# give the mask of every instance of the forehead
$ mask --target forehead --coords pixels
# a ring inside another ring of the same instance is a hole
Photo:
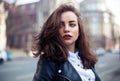
[[[66,11],[68,12],[63,12],[61,15],[61,21],[67,21],[72,20],[73,21],[77,21],[77,17],[75,13],[71,11]]]

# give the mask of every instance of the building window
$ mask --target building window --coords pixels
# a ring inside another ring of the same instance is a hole
[[[109,14],[108,13],[105,13],[103,14],[104,18],[104,23],[109,23]]]
[[[94,16],[91,18],[91,31],[93,35],[97,35],[98,31],[97,32],[98,28],[98,17]]]
[[[33,11],[35,8],[35,4],[31,4],[30,6]]]
[[[23,5],[22,7],[21,5],[21,10],[24,11],[25,9],[25,5]]]

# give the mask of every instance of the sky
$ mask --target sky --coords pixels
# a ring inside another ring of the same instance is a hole
[[[39,0],[17,0],[17,5],[18,3],[18,5],[21,4],[33,3],[34,2],[41,1]],[[14,3],[12,2],[16,1],[16,0],[5,0],[3,1],[8,1],[10,3]],[[82,0],[75,0],[78,2],[84,1]]]
[[[30,3],[37,2],[41,0],[17,0],[17,1],[17,5]],[[3,0],[8,2],[11,3],[12,3],[16,1],[16,0]]]
[[[119,9],[120,4],[120,0],[106,0],[106,4],[110,10],[114,13],[116,21],[120,26],[120,21],[119,23],[120,19],[120,7]],[[36,2],[41,0],[17,0],[17,5],[30,3]],[[6,1],[10,1],[8,2],[12,3],[16,0],[3,0]],[[84,1],[82,0],[76,0],[79,2]]]

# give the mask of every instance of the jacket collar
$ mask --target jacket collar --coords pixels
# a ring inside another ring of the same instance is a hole
[[[66,62],[62,64],[59,68],[58,72],[60,76],[67,77],[68,80],[71,81],[82,81],[81,77],[79,75],[71,64],[71,63],[68,62],[70,61],[66,61]]]
[[[94,67],[91,67],[91,68],[94,73],[95,77],[95,81],[101,81],[99,77],[96,72]]]
[[[63,77],[65,77],[70,81],[82,81],[81,77],[79,75],[75,69],[74,68],[69,61],[67,61],[61,65],[60,66],[58,70],[58,74]],[[95,71],[94,67],[91,67],[91,68],[95,75],[95,81],[101,81],[99,77]]]

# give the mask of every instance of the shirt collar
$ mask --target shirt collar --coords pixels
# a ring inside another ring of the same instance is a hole
[[[78,57],[78,51],[74,52],[76,53],[69,51],[68,54],[69,57],[74,58]]]

